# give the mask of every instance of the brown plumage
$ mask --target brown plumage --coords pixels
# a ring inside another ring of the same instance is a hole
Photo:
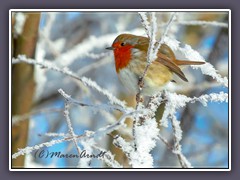
[[[121,34],[113,41],[112,47],[108,48],[113,50],[114,52],[116,70],[119,75],[120,79],[132,81],[131,86],[137,86],[136,81],[138,80],[134,80],[134,75],[136,79],[137,78],[142,75],[143,71],[146,66],[147,53],[149,44],[149,40],[147,37],[137,36],[130,34]],[[183,81],[188,81],[186,77],[182,71],[179,66],[186,65],[201,65],[206,62],[193,61],[181,60],[176,59],[175,54],[168,45],[162,44],[157,53],[157,58],[150,67],[147,73],[146,78],[146,86],[149,88],[153,88],[160,87],[172,80],[172,73],[174,73],[180,77]],[[124,76],[130,76],[128,78]]]

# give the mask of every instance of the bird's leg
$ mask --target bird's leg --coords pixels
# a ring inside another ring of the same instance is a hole
[[[142,76],[140,76],[138,80],[138,85],[140,88],[141,90],[144,86],[144,81]]]
[[[136,102],[141,102],[142,104],[143,100],[143,97],[139,94],[141,93],[137,93],[136,96]]]
[[[138,81],[139,91],[136,95],[136,102],[138,103],[139,102],[143,102],[143,99],[141,95],[142,87],[143,89],[144,85],[143,77],[139,77]]]

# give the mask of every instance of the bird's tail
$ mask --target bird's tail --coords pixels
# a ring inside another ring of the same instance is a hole
[[[174,63],[178,65],[201,65],[206,63],[202,61],[195,61],[181,60],[175,60],[175,62]]]

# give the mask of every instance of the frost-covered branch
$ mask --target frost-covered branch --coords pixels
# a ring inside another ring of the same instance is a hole
[[[88,107],[98,110],[102,110],[109,111],[116,110],[121,112],[125,112],[125,113],[132,110],[131,108],[123,108],[120,106],[104,104],[99,105],[95,105],[81,102],[74,99],[69,95],[61,89],[59,89],[58,92],[67,100],[72,103],[76,105],[79,105],[84,107]]]
[[[63,139],[53,140],[52,140],[48,142],[43,143],[30,147],[26,147],[22,149],[19,149],[18,152],[17,152],[12,155],[12,159],[16,159],[18,157],[22,155],[29,154],[34,151],[37,150],[38,150],[44,147],[50,147],[56,144],[57,144],[67,141],[71,141],[71,137],[70,139],[64,138]]]
[[[162,126],[167,127],[168,127],[168,120],[167,120],[169,115],[173,115],[175,114],[177,109],[184,107],[188,103],[192,103],[199,102],[204,105],[202,106],[207,106],[207,102],[228,102],[228,94],[223,92],[217,93],[204,94],[198,97],[192,97],[192,98],[187,96],[174,93],[166,92],[165,94],[167,102],[165,106],[165,110],[162,117],[161,124]]]
[[[158,136],[160,140],[164,143],[169,150],[173,151],[174,149],[173,148],[169,143],[167,139],[160,134]]]
[[[181,166],[181,167],[186,168],[192,168],[192,166],[191,164],[182,153],[181,150],[180,140],[179,136],[182,136],[182,134],[179,123],[178,121],[171,119],[172,124],[173,128],[174,136],[174,146],[170,145],[168,141],[167,142],[166,138],[159,134],[158,136],[161,141],[166,145],[168,149],[172,151],[173,153],[177,155],[179,162]]]
[[[187,21],[180,20],[175,22],[178,24],[183,25],[197,26],[195,25],[200,26],[213,26],[225,28],[228,28],[228,24],[223,22],[213,21],[205,21],[195,20],[195,21],[193,20],[189,21],[191,20]]]
[[[175,114],[177,110],[178,109],[183,107],[188,103],[195,103],[197,100],[205,106],[207,106],[207,102],[209,101],[213,102],[228,102],[228,94],[223,92],[217,93],[215,93],[205,94],[198,97],[193,97],[193,98],[182,95],[178,95],[175,93],[166,92],[165,95],[167,102],[165,106],[165,110],[162,117],[161,122],[161,126],[163,126],[167,127],[168,125],[168,118],[169,118],[172,125],[173,131],[174,143],[174,147],[173,151],[177,156],[182,167],[186,168],[190,168],[192,167],[183,154],[182,154],[180,142],[182,138],[182,131],[180,127],[180,122],[176,119],[176,115]]]
[[[155,50],[156,47],[155,47],[157,40],[156,42],[157,28],[157,23],[156,16],[154,12],[152,12],[151,15],[151,25],[149,29],[150,36],[149,41],[149,43],[147,55],[147,61],[149,64],[157,58],[156,56],[157,54]],[[144,72],[143,77],[144,77],[146,72]]]
[[[151,153],[152,149],[156,146],[156,141],[158,138],[159,128],[158,130],[156,119],[154,118],[152,119],[148,119],[142,123],[142,124],[135,127],[136,129],[136,137],[135,141],[131,142],[126,142],[122,137],[118,137],[114,139],[114,145],[119,148],[127,155],[129,162],[130,165],[134,168],[153,168],[153,164],[154,160],[152,155]]]
[[[61,133],[60,133],[48,132],[50,133],[38,134],[40,136],[53,137],[64,137],[69,136],[69,134]]]
[[[70,137],[74,138],[73,139],[74,144],[77,149],[77,150],[80,156],[81,153],[81,150],[79,146],[78,145],[77,140],[75,136],[76,136],[73,129],[69,114],[70,112],[69,113],[69,108],[70,104],[68,100],[65,100],[65,105],[64,112],[65,120],[66,120]]]
[[[129,160],[129,164],[134,168],[141,167],[153,167],[153,158],[151,154],[150,153],[152,149],[156,146],[156,141],[158,138],[159,128],[158,130],[157,123],[155,117],[155,112],[157,108],[161,103],[162,101],[162,97],[161,93],[152,97],[149,102],[145,109],[143,107],[142,111],[137,114],[135,114],[133,118],[136,120],[137,119],[135,126],[134,128],[133,126],[134,134],[134,138],[132,142],[127,142],[121,137],[114,138],[114,144],[118,147],[122,149],[122,150],[127,156]]]
[[[147,12],[138,12],[138,13],[140,16],[142,25],[145,29],[146,35],[147,33],[148,38],[150,38],[150,33],[149,32],[150,26],[147,15]]]
[[[186,58],[191,61],[205,61],[205,59],[196,51],[191,48],[192,47],[188,45],[180,46],[181,43],[175,39],[169,37],[165,37],[164,42],[165,43],[174,51],[180,51],[185,57]],[[194,65],[190,66],[194,69],[196,69],[200,68],[203,74],[210,76],[217,81],[217,82],[226,87],[228,87],[228,81],[227,77],[221,77],[221,76],[213,66],[209,63],[206,63],[202,65]]]
[[[50,62],[47,62],[39,61],[31,59],[25,58],[27,57],[23,55],[19,55],[18,58],[13,58],[12,60],[13,64],[16,63],[25,62],[25,63],[37,65],[48,70],[51,70],[59,72],[68,76],[83,83],[85,85],[94,89],[100,93],[108,98],[111,104],[115,104],[120,106],[124,108],[125,106],[125,102],[123,102],[118,99],[114,96],[108,91],[102,88],[93,81],[88,78],[84,77],[80,77],[68,69],[66,68],[60,68],[56,66],[57,65]]]
[[[155,58],[150,60],[153,61],[155,60],[157,55],[158,51],[161,46],[165,41],[164,40],[165,37],[167,37],[167,34],[170,28],[170,27],[175,19],[176,17],[176,12],[173,12],[171,15],[171,16],[167,24],[163,34],[161,37],[161,38],[154,50],[154,56],[152,57],[156,57]]]
[[[32,111],[29,113],[24,114],[20,115],[16,115],[12,117],[12,126],[17,124],[21,122],[22,121],[26,120],[30,117],[37,114],[53,113],[59,112],[63,112],[64,111],[60,108],[48,108],[44,109],[40,109]]]
[[[180,163],[182,168],[192,168],[192,165],[191,164],[185,157],[182,153],[182,149],[180,143],[180,142],[182,138],[182,131],[180,125],[180,121],[177,120],[175,115],[170,115],[171,125],[172,123],[173,135],[174,143],[174,147],[172,151],[174,153],[177,155],[179,162]]]

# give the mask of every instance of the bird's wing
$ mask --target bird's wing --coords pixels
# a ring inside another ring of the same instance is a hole
[[[170,59],[175,60],[176,58],[172,50],[168,45],[164,44],[162,44],[159,49],[158,53],[160,53],[165,55]]]
[[[169,68],[169,70],[176,74],[183,80],[187,82],[188,82],[188,81],[184,74],[181,70],[172,60],[173,59],[171,59],[164,54],[160,53],[158,53],[158,59],[157,57],[156,62],[158,62],[165,66]]]

